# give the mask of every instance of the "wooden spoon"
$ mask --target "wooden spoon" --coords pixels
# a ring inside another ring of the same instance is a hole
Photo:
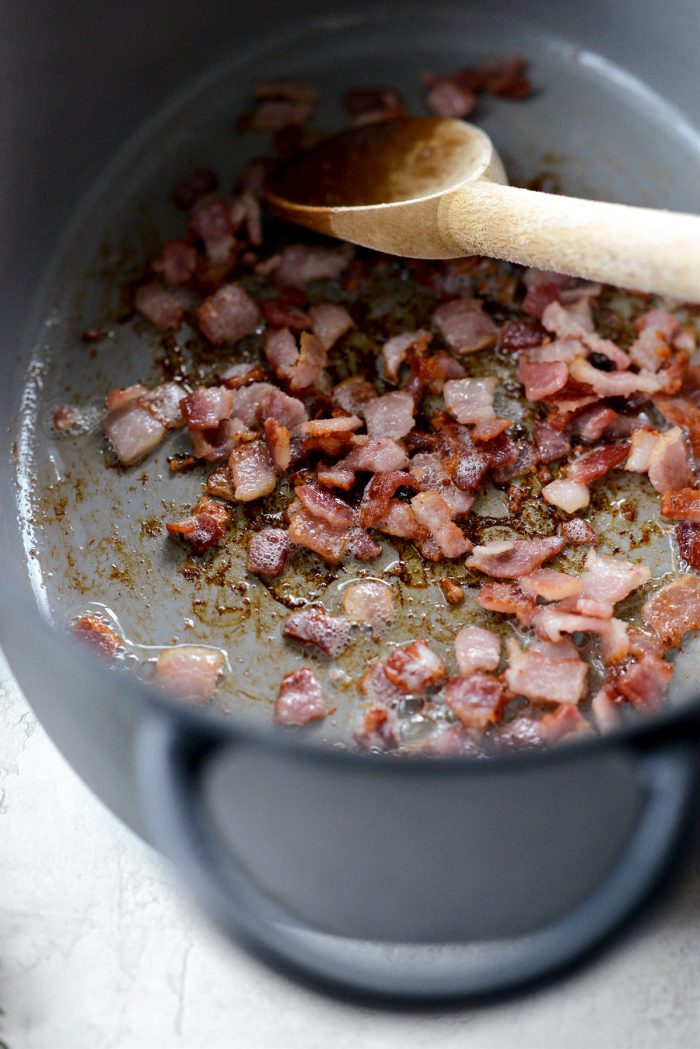
[[[271,209],[285,218],[326,234],[388,253],[425,259],[480,255],[491,256],[534,267],[695,302],[700,301],[700,216],[567,197],[511,187],[500,159],[486,133],[463,121],[437,118],[408,118],[362,127],[330,138],[278,168],[267,181],[266,196]]]

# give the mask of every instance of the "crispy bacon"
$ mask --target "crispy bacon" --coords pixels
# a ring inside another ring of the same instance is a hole
[[[284,529],[270,527],[253,534],[249,540],[248,549],[247,570],[256,574],[277,577],[282,573],[288,559],[295,549],[295,544]]]
[[[450,678],[445,687],[443,694],[444,701],[448,708],[463,725],[481,731],[489,724],[499,720],[506,702],[506,690],[499,680],[489,674],[476,672],[464,676],[460,675]]]
[[[434,311],[431,322],[438,329],[448,346],[460,356],[476,352],[494,344],[498,335],[498,329],[488,314],[484,313],[481,301],[477,299],[457,299],[444,304]]]
[[[505,679],[509,689],[516,695],[522,695],[536,703],[563,703],[578,704],[585,692],[588,665],[579,658],[552,658],[531,650],[523,651],[517,642],[509,638],[506,643],[508,663],[505,673]]]
[[[426,347],[432,338],[432,334],[424,329],[414,331],[404,332],[391,338],[383,345],[382,350],[387,378],[394,383],[398,382],[400,367],[406,358],[409,348],[416,344]]]
[[[303,667],[285,675],[282,679],[276,704],[274,717],[277,724],[285,726],[303,726],[312,721],[324,718],[329,711],[319,683],[310,668]]]
[[[172,695],[196,704],[204,704],[212,698],[224,665],[224,654],[218,650],[203,646],[179,645],[162,650],[156,662],[153,681],[155,685]]]
[[[204,300],[197,310],[197,322],[200,330],[214,346],[235,343],[245,336],[253,333],[261,323],[262,318],[257,305],[239,283],[229,283],[221,286],[215,293]]]
[[[289,467],[291,458],[290,445],[290,434],[288,428],[281,425],[273,418],[269,418],[265,421],[264,428],[265,442],[270,453],[274,466],[278,473],[283,474]]]
[[[169,533],[180,537],[198,554],[203,553],[217,545],[225,535],[231,519],[228,511],[221,503],[203,496],[195,507],[192,515],[179,522],[167,523],[166,528]]]
[[[309,608],[293,612],[287,617],[283,629],[283,636],[313,646],[329,657],[335,658],[345,650],[351,641],[351,625],[349,620],[343,616],[331,616],[321,609]]]
[[[440,659],[429,647],[425,640],[417,640],[396,648],[382,662],[384,672],[389,681],[405,694],[423,695],[431,688],[440,684],[447,675],[446,668]]]
[[[506,541],[495,541],[482,546],[474,546],[471,557],[466,563],[468,567],[476,569],[496,578],[505,579],[517,579],[540,567],[543,563],[561,552],[565,545],[565,540],[556,536],[538,540]]]
[[[469,675],[476,671],[493,671],[497,669],[501,655],[501,639],[491,631],[475,626],[465,626],[458,633],[454,641],[455,655],[460,675]]]
[[[647,600],[642,608],[641,615],[643,622],[654,630],[666,648],[672,648],[678,645],[687,631],[700,629],[700,577],[688,574],[681,576],[663,587]]]
[[[379,472],[374,475],[367,485],[365,489],[359,511],[359,522],[365,528],[375,526],[385,518],[394,495],[400,487],[407,487],[416,488],[417,484],[412,474],[404,471],[395,470],[388,472]]]

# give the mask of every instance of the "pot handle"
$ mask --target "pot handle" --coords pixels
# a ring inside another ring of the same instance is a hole
[[[635,756],[647,797],[624,854],[599,887],[564,917],[532,935],[485,945],[464,945],[459,955],[453,945],[438,953],[433,948],[414,944],[398,953],[394,945],[372,944],[331,936],[308,927],[263,893],[217,836],[206,812],[200,784],[208,761],[221,749],[236,746],[220,734],[158,708],[147,718],[137,738],[136,763],[143,807],[153,843],[176,864],[210,917],[232,937],[281,971],[341,995],[390,1003],[421,1004],[501,996],[562,974],[606,946],[657,894],[679,855],[696,798],[698,773],[697,744],[693,737],[636,749]]]

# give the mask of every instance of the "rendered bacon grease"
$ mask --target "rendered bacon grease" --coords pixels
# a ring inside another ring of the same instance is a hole
[[[114,453],[125,467],[141,461],[174,429],[186,428],[192,453],[171,462],[173,469],[200,468],[204,494],[166,526],[172,537],[200,556],[230,540],[233,504],[260,503],[289,491],[283,519],[248,534],[248,573],[273,581],[302,550],[357,577],[343,585],[341,607],[307,606],[289,614],[281,642],[299,653],[299,666],[281,680],[274,718],[295,728],[328,717],[334,708],[315,672],[302,663],[307,651],[329,665],[370,631],[377,637],[395,621],[402,583],[393,577],[374,578],[373,565],[387,544],[411,545],[424,561],[444,564],[434,600],[453,604],[455,654],[445,663],[425,635],[394,644],[357,680],[356,744],[373,750],[477,755],[553,743],[618,727],[631,712],[659,712],[674,668],[666,657],[687,632],[700,628],[700,541],[700,488],[695,471],[700,448],[700,367],[690,315],[682,306],[635,294],[626,296],[585,281],[477,258],[432,263],[389,259],[333,241],[306,240],[288,227],[282,240],[260,206],[262,179],[277,161],[323,136],[307,128],[318,96],[308,85],[279,82],[258,85],[255,110],[238,124],[249,133],[272,133],[274,149],[239,174],[234,193],[222,192],[215,174],[200,169],[176,185],[172,199],[189,214],[179,238],[165,242],[132,297],[136,311],[166,334],[188,323],[227,360],[215,383],[191,388],[171,381],[149,390],[140,385],[108,393],[103,427]],[[683,573],[659,586],[645,563],[601,553],[588,514],[600,479],[636,473],[659,499],[659,513],[675,526]],[[441,115],[467,116],[483,91],[517,101],[530,91],[522,60],[502,60],[478,69],[426,76],[427,106]],[[400,274],[406,295],[431,304],[422,326],[387,324],[375,358],[338,382],[334,363],[366,328],[375,343],[384,319],[380,297],[368,305],[366,290],[383,270]],[[158,681],[201,702],[213,693],[221,666],[207,650],[184,649],[158,660]],[[349,92],[345,101],[354,124],[391,118],[405,112],[396,91],[374,89]],[[482,541],[477,500],[495,488],[507,498],[509,538]],[[408,708],[438,715],[436,732],[418,744],[406,743],[400,726]],[[542,535],[521,532],[518,509],[533,493],[544,509]],[[109,655],[120,641],[83,617],[75,629]],[[641,612],[632,623],[618,608],[641,588]],[[464,599],[474,588],[479,626]],[[624,304],[625,318],[608,307],[614,293]],[[576,572],[570,554],[579,549]]]

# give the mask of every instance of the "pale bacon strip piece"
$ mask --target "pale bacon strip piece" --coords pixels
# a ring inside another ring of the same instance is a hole
[[[534,702],[541,703],[566,703],[577,704],[584,695],[588,668],[587,664],[579,659],[564,659],[550,658],[540,653],[522,650],[516,641],[508,639],[506,643],[508,664],[505,674],[506,682],[510,690],[517,695],[522,695]]]
[[[184,425],[185,421],[181,407],[182,396],[188,392],[182,385],[176,382],[168,382],[148,390],[140,399],[140,404],[148,410],[167,429],[179,428]]]
[[[304,508],[314,516],[325,521],[334,528],[348,528],[356,523],[356,512],[346,503],[331,493],[309,484],[295,487],[295,495]]]
[[[559,361],[539,363],[531,360],[527,353],[522,353],[518,361],[518,378],[525,388],[525,396],[530,401],[538,401],[552,396],[564,388],[568,380],[569,374],[569,369],[566,363]]]
[[[203,459],[209,462],[222,462],[228,459],[234,447],[242,442],[253,440],[255,436],[240,419],[224,419],[215,429],[201,430],[192,429],[188,431],[192,446],[193,455],[199,459]]]
[[[641,615],[643,622],[654,630],[666,648],[672,648],[678,645],[686,632],[700,629],[700,576],[686,574],[663,587],[647,600],[642,608]]]
[[[588,352],[593,352],[604,355],[615,364],[616,369],[622,371],[628,369],[631,362],[629,356],[613,342],[602,338],[593,329],[593,322],[589,302],[584,300],[571,306],[567,309],[558,302],[552,302],[545,309],[542,315],[542,325],[561,338],[578,338]]]
[[[448,680],[443,693],[444,702],[457,719],[464,725],[483,732],[487,725],[500,719],[506,700],[506,691],[503,685],[497,678],[485,673],[471,673],[467,676],[457,675]]]
[[[370,438],[379,438],[386,437],[396,440],[403,438],[413,429],[415,408],[413,398],[410,393],[402,391],[388,393],[369,402],[365,406],[364,412],[367,428],[367,432]]]
[[[530,626],[537,608],[535,599],[530,595],[526,595],[517,583],[489,582],[481,586],[476,598],[477,602],[488,611],[515,615],[520,623],[525,626]]]
[[[671,359],[671,347],[674,337],[681,327],[678,319],[667,311],[660,309],[655,309],[638,316],[634,325],[639,334],[629,350],[631,360],[639,367],[655,373]]]
[[[200,330],[214,347],[234,343],[245,336],[253,333],[262,324],[262,317],[257,305],[240,284],[234,282],[223,285],[212,295],[204,300],[197,310],[197,322]]]
[[[558,601],[581,594],[583,586],[581,580],[575,576],[549,569],[542,568],[535,570],[521,579],[520,586],[524,593],[550,601]]]
[[[580,578],[582,592],[576,604],[576,611],[583,615],[592,615],[608,619],[612,617],[614,605],[625,599],[634,590],[647,582],[652,575],[649,566],[629,562],[617,557],[600,555],[593,549],[588,552],[584,571]]]
[[[267,447],[263,441],[257,440],[233,449],[229,458],[228,467],[234,486],[235,499],[239,502],[249,502],[270,494],[276,487],[277,477],[274,465]]]
[[[589,505],[590,495],[588,488],[580,482],[567,479],[559,479],[549,483],[542,488],[542,495],[546,502],[563,510],[567,513],[573,513]]]
[[[558,537],[552,537],[539,540],[507,541],[495,541],[482,546],[474,546],[471,557],[466,563],[468,567],[476,569],[496,578],[505,579],[518,579],[539,567],[546,561],[560,553],[565,545],[565,540]]]
[[[330,349],[344,334],[354,326],[354,321],[345,307],[331,303],[324,303],[309,309],[309,316],[311,320],[313,332],[326,350]]]
[[[643,370],[636,374],[629,372],[605,372],[596,368],[588,361],[583,358],[577,358],[569,365],[571,377],[578,382],[592,387],[596,394],[602,397],[628,397],[635,393],[653,394],[659,392],[663,387],[662,381],[654,375]]]
[[[674,671],[672,666],[659,657],[645,654],[640,661],[634,663],[614,679],[614,688],[620,693],[634,706],[648,713],[657,713],[662,709],[664,697]]]
[[[233,416],[241,421],[248,429],[255,429],[258,425],[262,406],[267,403],[268,395],[275,404],[279,403],[279,399],[286,396],[269,382],[253,382],[250,384],[233,390]],[[287,421],[274,411],[269,414],[274,414],[278,422],[288,425]]]
[[[501,640],[496,634],[489,630],[474,626],[465,626],[458,633],[454,641],[455,655],[460,675],[469,675],[476,671],[494,671],[499,665],[501,654]]]
[[[303,667],[285,675],[282,679],[275,707],[275,723],[285,726],[303,726],[312,721],[324,718],[329,711],[319,683],[310,668]]]
[[[546,640],[557,642],[562,639],[562,634],[593,633],[600,635],[603,660],[608,664],[624,658],[629,652],[630,645],[626,622],[614,618],[608,619],[581,615],[561,610],[557,605],[548,605],[537,610],[532,620],[532,624],[539,636]]]
[[[334,402],[350,415],[358,415],[364,418],[364,411],[367,404],[377,399],[376,391],[365,379],[353,377],[343,381],[333,388],[332,395]]]
[[[307,413],[304,404],[298,399],[290,396],[276,388],[272,388],[261,398],[257,412],[258,422],[265,423],[270,419],[274,419],[279,425],[287,428],[290,433],[297,431],[307,420]]]
[[[477,423],[483,420],[489,420],[495,418],[495,414],[493,405],[497,380],[491,376],[486,378],[468,378],[448,381],[444,383],[443,394],[447,410],[461,424]]]
[[[387,584],[376,580],[354,580],[343,587],[342,603],[345,613],[354,622],[369,624],[375,630],[382,629],[392,624],[397,616],[391,587]]]
[[[610,684],[605,684],[594,696],[591,703],[591,709],[596,726],[601,733],[605,733],[613,731],[622,726],[622,718],[619,705],[616,701],[614,690]]]
[[[283,636],[314,646],[327,656],[334,658],[341,654],[351,641],[351,625],[349,620],[343,616],[333,616],[320,609],[310,608],[293,612],[287,617],[283,629]]]
[[[164,650],[160,654],[155,665],[154,684],[170,694],[197,704],[204,704],[212,698],[224,665],[223,652],[203,646],[178,645]]]
[[[103,430],[120,462],[124,465],[132,465],[144,457],[158,445],[166,435],[166,429],[146,407],[141,407],[140,398],[147,392],[144,387],[138,385],[122,390],[113,391],[107,398],[107,411],[103,419]]]
[[[396,648],[382,662],[383,669],[388,679],[404,694],[421,695],[442,682],[448,674],[442,661],[429,647],[425,640],[417,640]]]
[[[437,308],[432,315],[432,323],[440,332],[447,345],[459,355],[471,354],[492,345],[498,336],[498,329],[488,314],[484,313],[481,301],[477,299],[456,299]]]
[[[265,355],[278,376],[288,382],[291,389],[301,390],[318,383],[327,362],[327,351],[315,335],[306,331],[301,331],[299,348],[292,333],[287,328],[266,332],[264,348]]]
[[[261,530],[250,537],[248,548],[247,570],[256,574],[276,577],[281,574],[289,557],[296,548],[294,543],[290,538],[286,530],[282,529],[269,527]]]
[[[644,473],[648,471],[652,452],[660,437],[659,431],[651,429],[638,429],[633,432],[630,439],[629,455],[624,468],[628,472]]]
[[[404,332],[390,338],[383,346],[381,351],[384,361],[386,377],[392,382],[398,382],[400,368],[406,358],[408,349],[417,343],[426,348],[432,338],[432,333],[422,329],[414,331]]]
[[[449,558],[458,558],[471,551],[472,545],[458,526],[453,523],[451,509],[441,495],[434,491],[419,493],[411,499],[411,506],[419,524],[426,528],[442,554]]]
[[[687,450],[680,427],[675,427],[660,435],[650,452],[648,470],[649,481],[660,494],[692,486],[694,479],[689,463]]]
[[[199,387],[184,398],[181,403],[182,412],[190,430],[204,430],[216,428],[222,421],[231,417],[233,411],[234,399],[233,391],[224,386]]]
[[[338,528],[331,525],[328,521],[313,515],[297,503],[297,508],[290,514],[288,533],[291,540],[297,545],[313,551],[331,563],[336,564],[341,560],[350,545],[351,533],[347,527]]]
[[[300,426],[300,433],[306,436],[322,437],[345,433],[345,431],[354,431],[362,426],[362,420],[356,416],[339,416],[330,418],[307,421]]]

